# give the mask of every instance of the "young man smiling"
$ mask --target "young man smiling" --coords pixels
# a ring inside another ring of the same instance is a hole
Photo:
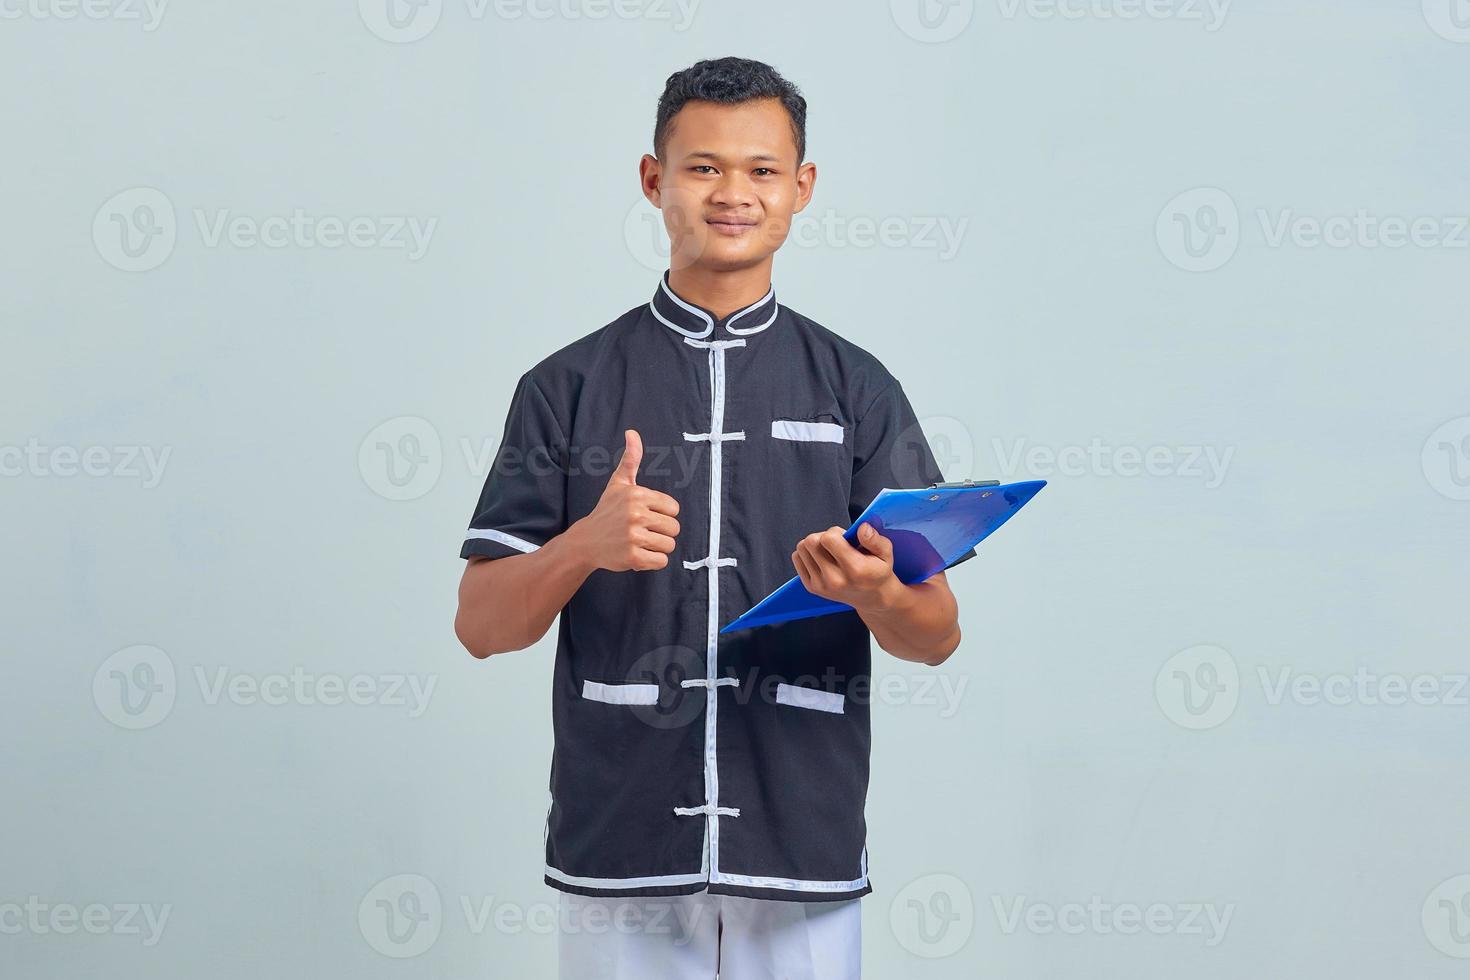
[[[813,193],[817,168],[805,158],[806,99],[770,66],[724,57],[672,74],[659,102],[653,149],[640,163],[641,190],[662,212],[672,245],[671,262],[649,301],[545,358],[518,379],[499,451],[464,540],[457,635],[477,658],[526,648],[560,618],[553,684],[554,747],[545,840],[545,881],[562,893],[561,970],[566,978],[853,978],[859,976],[860,897],[870,892],[864,812],[869,770],[870,637],[899,659],[938,666],[960,643],[956,603],[943,573],[909,586],[893,575],[891,542],[869,527],[852,547],[841,534],[882,488],[924,487],[943,479],[902,387],[872,354],[777,302],[771,281],[774,254]],[[719,635],[719,629],[794,573],[811,592],[848,604],[853,611]]]

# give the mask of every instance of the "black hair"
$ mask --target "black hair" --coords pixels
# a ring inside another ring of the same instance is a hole
[[[799,163],[805,159],[807,102],[798,89],[769,65],[758,61],[734,57],[703,60],[669,76],[658,104],[654,141],[655,155],[662,159],[671,119],[689,101],[707,101],[726,104],[738,104],[754,100],[772,98],[778,99],[790,116]]]

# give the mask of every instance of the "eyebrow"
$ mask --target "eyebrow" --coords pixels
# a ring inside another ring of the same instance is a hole
[[[695,151],[686,155],[687,158],[692,158],[709,159],[718,161],[724,159],[720,155],[712,151]],[[752,154],[745,159],[750,162],[762,161],[779,162],[779,157],[768,154]]]

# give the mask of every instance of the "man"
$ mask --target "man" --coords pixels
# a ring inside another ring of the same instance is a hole
[[[457,635],[477,658],[525,648],[540,639],[560,613],[553,696],[554,749],[546,830],[546,883],[562,892],[562,977],[713,978],[851,978],[859,976],[859,898],[870,892],[864,816],[869,764],[870,636],[900,659],[938,666],[960,643],[956,604],[943,572],[909,586],[893,575],[891,542],[869,527],[854,548],[841,534],[882,488],[924,487],[943,480],[902,388],[874,356],[778,302],[770,281],[774,254],[813,193],[817,169],[805,159],[805,98],[773,69],[759,62],[723,57],[671,75],[659,103],[653,154],[640,161],[642,191],[662,212],[672,245],[671,266],[647,302],[549,356],[519,378],[501,445],[464,541]],[[795,572],[810,592],[850,605],[853,611],[718,635],[718,630]]]

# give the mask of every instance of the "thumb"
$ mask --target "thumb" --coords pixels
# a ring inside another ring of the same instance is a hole
[[[625,434],[625,450],[617,468],[608,482],[621,482],[630,485],[637,485],[637,471],[642,459],[643,449],[640,435],[635,429],[626,429]]]
[[[876,530],[869,523],[865,522],[860,526],[857,536],[858,541],[868,552],[891,564],[893,559],[893,551],[892,542]]]

